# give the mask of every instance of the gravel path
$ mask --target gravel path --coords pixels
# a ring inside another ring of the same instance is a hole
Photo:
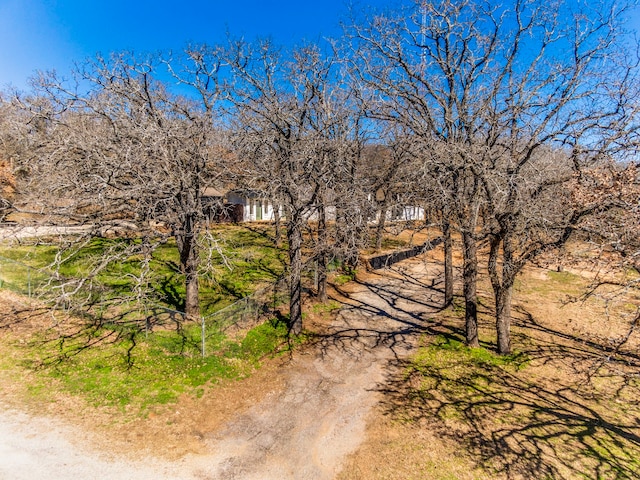
[[[439,292],[432,288],[431,277],[420,259],[411,259],[380,275],[368,275],[366,280],[345,285],[347,299],[336,320],[313,347],[293,356],[280,372],[285,380],[283,389],[271,394],[220,429],[205,435],[208,453],[200,456],[187,456],[176,462],[150,459],[133,462],[111,454],[92,450],[91,443],[71,427],[50,419],[32,418],[14,411],[0,413],[0,479],[126,479],[137,480],[156,479],[331,480],[340,471],[344,458],[357,449],[364,438],[368,414],[378,400],[379,388],[393,371],[394,359],[409,354],[428,317],[437,307]]]

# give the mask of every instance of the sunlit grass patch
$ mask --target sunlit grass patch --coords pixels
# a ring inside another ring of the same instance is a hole
[[[312,306],[312,311],[315,313],[328,313],[333,312],[341,308],[341,304],[334,300],[330,300],[324,303],[317,303]]]
[[[533,349],[506,356],[497,355],[488,349],[467,347],[453,334],[431,336],[406,365],[401,382],[396,385],[392,399],[388,401],[396,418],[409,425],[420,425],[438,432],[444,438],[449,439],[486,471],[500,478],[522,477],[533,478],[636,478],[640,470],[640,426],[633,420],[640,412],[633,396],[640,394],[640,382],[621,376],[612,369],[596,373],[588,384],[569,366],[576,361],[577,346],[565,344],[554,346],[553,354],[555,358],[565,357],[565,362],[549,364]],[[534,337],[530,346],[538,344]]]
[[[185,291],[177,250],[172,239],[157,245],[150,260],[147,283],[151,293],[145,303],[138,302],[132,293],[142,268],[142,254],[120,255],[91,279],[98,307],[79,312],[72,309],[63,311],[51,310],[51,316],[43,315],[29,334],[29,342],[8,345],[16,358],[13,364],[4,366],[7,372],[20,370],[34,375],[33,396],[46,391],[37,386],[50,384],[83,398],[93,405],[116,407],[122,410],[145,411],[153,406],[173,402],[182,394],[202,395],[209,386],[223,380],[247,377],[258,367],[263,357],[291,348],[285,324],[275,321],[265,321],[267,311],[258,307],[261,298],[248,308],[244,303],[214,316],[210,315],[275,281],[283,273],[285,252],[275,247],[266,229],[249,229],[232,226],[219,226],[203,243],[200,289],[202,319],[188,321],[180,312]],[[65,278],[83,278],[106,253],[136,252],[141,239],[115,239],[93,238],[77,249],[64,250],[62,246],[38,244],[1,245],[0,278],[24,281],[14,289],[26,294],[26,279],[33,280],[37,271],[45,279],[40,282],[42,290],[56,285],[43,286],[48,279]],[[22,268],[8,268],[13,261]],[[234,326],[232,335],[225,333],[230,326]],[[37,289],[35,280],[29,288]],[[118,303],[108,303],[112,296]]]
[[[183,300],[185,293],[184,276],[181,271],[178,253],[174,240],[169,239],[155,246],[142,281],[143,257],[137,252],[141,243],[140,239],[125,238],[117,239],[94,238],[82,244],[42,244],[0,245],[0,280],[5,286],[21,293],[45,294],[63,278],[72,279],[87,276],[95,266],[108,256],[114,258],[96,274],[78,294],[88,296],[85,292],[89,284],[100,301],[132,295],[133,290],[143,287],[149,301],[177,310],[184,310]],[[201,252],[200,297],[202,314],[207,315],[250,294],[262,285],[266,285],[276,280],[284,271],[286,251],[275,247],[266,231],[233,226],[220,226],[212,229],[210,236],[203,237]]]
[[[222,380],[244,378],[258,368],[262,359],[288,349],[286,325],[272,320],[253,328],[240,338],[230,339],[222,337],[218,339],[218,350],[203,358],[195,349],[185,352],[180,340],[174,333],[161,332],[148,337],[140,336],[113,343],[108,342],[85,350],[80,354],[68,356],[54,364],[41,364],[44,358],[59,358],[57,349],[66,348],[58,342],[37,342],[28,347],[19,347],[30,360],[22,362],[36,373],[42,383],[48,377],[55,379],[62,389],[82,397],[91,405],[114,407],[134,413],[147,411],[154,406],[175,402],[181,394],[201,395],[206,388]]]

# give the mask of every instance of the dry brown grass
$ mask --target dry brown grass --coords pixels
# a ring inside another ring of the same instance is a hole
[[[637,292],[628,292],[614,304],[596,296],[585,299],[581,297],[594,278],[594,274],[577,275],[586,267],[575,264],[569,273],[538,267],[527,268],[519,278],[515,298],[513,335],[515,356],[505,360],[487,352],[494,348],[491,290],[486,282],[481,282],[481,341],[486,350],[474,351],[462,347],[462,308],[449,308],[436,316],[424,339],[424,346],[412,361],[401,363],[387,385],[381,388],[383,400],[375,416],[370,420],[367,441],[347,462],[339,479],[411,479],[426,478],[436,480],[467,479],[640,479],[640,361],[638,336],[631,336],[628,342],[616,350],[617,341],[628,333],[629,321],[637,306]],[[433,261],[442,261],[441,250],[431,253]]]
[[[628,292],[613,306],[600,297],[579,300],[594,278],[588,265],[575,262],[559,273],[553,268],[529,267],[518,279],[514,313],[513,341],[517,356],[505,361],[487,353],[495,346],[489,284],[481,282],[481,339],[485,350],[470,352],[457,344],[462,332],[462,308],[456,307],[435,314],[424,338],[424,347],[412,362],[398,362],[390,366],[388,382],[380,387],[381,402],[368,427],[366,443],[345,462],[340,480],[371,479],[489,480],[494,479],[640,479],[640,361],[638,336],[634,336],[616,352],[614,340],[626,334],[629,316],[638,303],[638,292]],[[16,368],[0,369],[1,403],[37,409],[97,432],[107,448],[137,456],[147,453],[172,458],[203,451],[206,432],[211,432],[249,406],[283,387],[279,361],[275,358],[248,379],[217,386],[214,393],[200,398],[185,396],[177,403],[142,418],[120,422],[113,411],[90,409],[80,399],[60,393],[53,384],[43,384],[38,376],[21,377],[27,370]],[[44,311],[39,315],[19,316],[24,299],[4,292],[0,302],[6,314],[0,317],[1,336],[8,340],[27,339],[52,318]],[[309,308],[308,324],[320,331],[329,312]],[[429,262],[442,262],[442,250],[431,251]],[[5,366],[11,363],[11,350],[4,350]],[[43,395],[33,396],[39,388]]]

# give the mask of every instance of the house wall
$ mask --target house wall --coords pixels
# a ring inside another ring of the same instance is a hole
[[[325,216],[327,221],[335,221],[336,219],[337,210],[335,206],[327,206],[325,210]],[[317,210],[313,210],[307,217],[307,220],[312,221],[318,221],[319,218]]]
[[[415,206],[404,206],[402,207],[397,207],[387,210],[386,221],[419,221],[425,219],[425,210],[423,207]],[[376,211],[374,217],[370,220],[375,223],[380,222],[380,211]]]
[[[386,215],[386,221],[410,221],[425,220],[425,209],[422,207],[414,205],[403,205],[401,194],[396,194],[395,199],[388,208]],[[374,205],[375,215],[369,220],[376,223],[380,221],[380,212],[377,207],[379,202],[383,200],[385,196],[380,196],[378,191],[375,195],[371,194],[368,194],[368,201],[373,204],[375,199],[376,204]]]
[[[402,220],[410,221],[419,220],[423,220],[425,217],[425,212],[424,208],[417,206],[404,206],[400,213],[400,217],[395,219]]]
[[[235,192],[230,192],[227,197],[228,203],[243,206],[243,221],[247,222],[260,221],[274,221],[274,208],[270,201],[262,198],[251,198]]]
[[[242,206],[242,222],[268,221],[274,221],[274,206],[268,199],[246,195],[241,192],[229,192],[227,195],[227,204]],[[425,210],[423,207],[411,205],[403,206],[397,203],[387,211],[387,221],[419,221],[425,219]],[[336,217],[336,206],[328,206],[326,209],[326,217],[328,221],[335,221]],[[313,210],[307,214],[307,220],[314,221],[318,220],[317,211]],[[379,212],[376,212],[375,217],[372,221],[379,222]],[[284,210],[280,206],[280,217],[284,219]]]

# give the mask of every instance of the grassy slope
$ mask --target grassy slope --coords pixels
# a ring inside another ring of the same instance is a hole
[[[530,268],[518,279],[513,331],[515,355],[502,359],[485,350],[470,350],[462,345],[462,310],[459,305],[438,315],[418,354],[403,366],[387,388],[378,414],[369,427],[369,441],[346,463],[341,479],[546,479],[630,479],[640,477],[640,419],[637,342],[629,344],[626,349],[614,355],[607,340],[624,332],[623,314],[634,306],[636,298],[616,311],[607,310],[597,297],[586,302],[566,302],[581,293],[589,281],[578,275]],[[180,345],[162,336],[135,350],[134,369],[123,362],[123,355],[110,355],[108,350],[93,353],[60,366],[53,374],[15,367],[17,362],[24,362],[24,348],[21,343],[4,344],[3,377],[24,375],[32,395],[50,396],[51,386],[77,392],[90,402],[143,413],[186,392],[196,397],[218,379],[241,377],[252,371],[259,359],[282,341],[277,330],[268,325],[246,337],[226,344],[221,340],[220,353],[204,361],[193,355],[178,355]],[[488,286],[481,284],[481,341],[490,350],[494,341]],[[4,335],[3,340],[19,338],[14,335]]]
[[[246,228],[226,225],[212,229],[212,237],[217,240],[212,244],[206,243],[201,254],[202,272],[200,279],[201,310],[204,316],[214,312],[253,292],[257,287],[274,281],[284,270],[285,251],[275,248],[266,227]],[[0,245],[0,279],[4,287],[23,293],[28,293],[27,280],[32,282],[32,291],[36,290],[36,285],[56,275],[51,267],[58,251],[57,246],[39,244]],[[156,303],[178,310],[183,310],[182,300],[185,292],[183,276],[180,272],[178,253],[173,239],[155,248],[149,270],[153,273],[148,277]],[[63,277],[78,277],[86,273],[90,267],[98,261],[109,248],[121,253],[132,240],[115,240],[96,238],[80,249],[72,247],[65,253],[69,259],[62,263],[58,271]],[[116,296],[130,293],[134,283],[134,278],[140,275],[141,265],[138,255],[114,261],[96,277],[96,283],[107,289],[108,294]],[[2,258],[7,258],[19,263],[8,262]]]
[[[35,311],[24,307],[26,299],[4,294],[3,311],[0,320],[0,329],[0,342],[5,355],[0,364],[4,375],[12,378],[29,377],[31,382],[26,394],[52,399],[56,390],[63,390],[82,397],[91,405],[114,407],[123,412],[144,413],[158,405],[175,402],[183,392],[199,396],[209,386],[225,379],[245,377],[257,368],[261,358],[285,348],[286,328],[278,322],[268,322],[229,338],[219,331],[207,332],[207,357],[200,357],[200,325],[182,326],[178,331],[160,328],[148,334],[135,328],[117,327],[107,324],[87,327],[86,322],[74,317],[54,318],[44,306]],[[217,310],[249,294],[259,286],[273,280],[282,270],[282,252],[276,249],[264,231],[229,227],[217,232],[220,250],[212,253],[213,275],[204,277],[202,284],[203,314]],[[170,291],[178,299],[183,289],[176,266],[176,252],[172,245],[164,245],[155,252],[153,265],[160,290]],[[1,255],[41,269],[53,260],[56,251],[52,246],[24,246],[2,248]],[[62,275],[77,275],[89,261],[118,241],[98,239],[62,266]],[[100,277],[100,281],[115,291],[128,289],[127,274],[135,273],[139,267],[134,258],[126,262],[113,265]],[[4,278],[18,284],[24,283],[24,270],[13,268],[6,262],[1,273]],[[175,308],[171,294],[162,303]],[[224,252],[226,263],[221,260],[220,252]]]

